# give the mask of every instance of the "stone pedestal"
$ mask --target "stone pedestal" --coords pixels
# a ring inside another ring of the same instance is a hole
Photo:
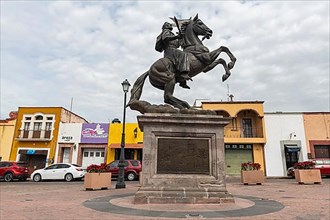
[[[137,192],[134,200],[136,204],[169,203],[187,203],[191,204],[214,203],[223,203],[234,202],[233,198],[226,189],[225,174],[224,143],[224,126],[228,124],[230,119],[214,115],[170,114],[153,114],[149,113],[138,117],[139,128],[144,132],[144,140],[142,170],[141,187]]]

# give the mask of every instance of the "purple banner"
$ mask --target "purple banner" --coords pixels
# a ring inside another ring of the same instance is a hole
[[[91,123],[89,124],[85,123],[82,125],[81,138],[81,143],[108,143],[109,125],[110,124],[102,123]]]

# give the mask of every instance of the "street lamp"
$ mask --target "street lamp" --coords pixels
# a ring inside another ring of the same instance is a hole
[[[124,180],[124,174],[125,160],[124,156],[125,138],[125,126],[126,108],[126,99],[127,93],[129,90],[130,84],[126,78],[125,81],[122,82],[122,86],[124,93],[124,102],[123,121],[122,135],[121,142],[121,146],[119,164],[118,162],[119,172],[118,177],[116,185],[116,189],[125,188],[126,188],[126,186]]]

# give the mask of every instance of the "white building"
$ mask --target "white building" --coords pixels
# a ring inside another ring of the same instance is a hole
[[[274,177],[287,176],[287,169],[295,163],[299,161],[303,161],[308,160],[303,118],[303,113],[288,113],[276,112],[274,113],[265,113],[265,127],[267,143],[265,145],[265,155],[266,171],[266,175],[270,177]]]
[[[60,123],[59,130],[57,148],[56,146],[56,151],[55,162],[58,163],[72,163],[76,164],[77,163],[78,151],[79,145],[81,138],[82,123]]]

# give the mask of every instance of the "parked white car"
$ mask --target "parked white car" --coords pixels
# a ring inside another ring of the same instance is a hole
[[[82,179],[84,176],[86,172],[83,168],[75,164],[65,163],[60,163],[58,164],[53,164],[49,166],[42,169],[35,170],[31,175],[31,179],[36,182],[38,182],[44,180],[60,180],[71,181],[75,179]]]

